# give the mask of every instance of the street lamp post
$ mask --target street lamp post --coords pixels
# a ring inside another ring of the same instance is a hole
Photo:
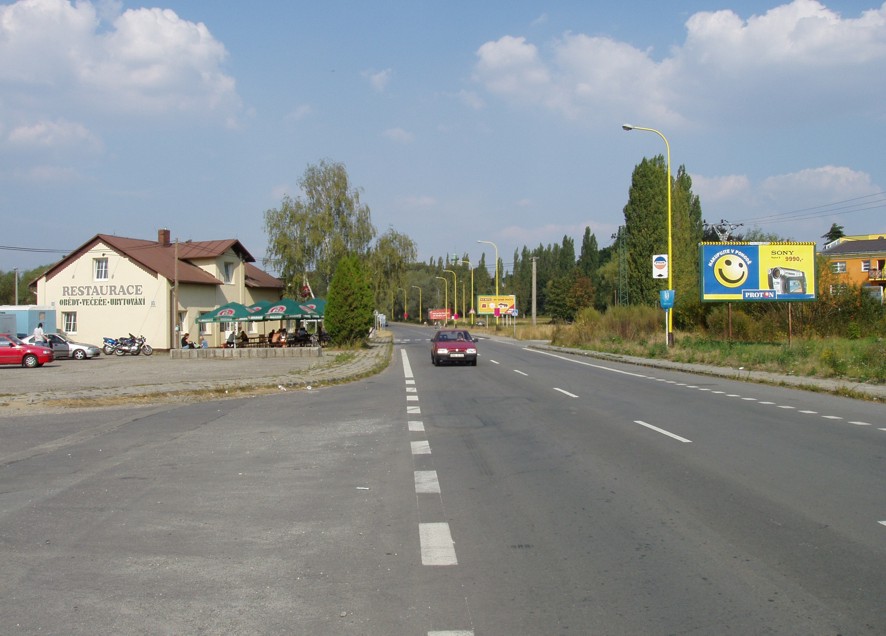
[[[441,271],[453,274],[454,279],[453,280],[453,289],[454,293],[453,306],[454,310],[453,314],[455,317],[458,313],[457,300],[457,276],[456,272],[452,270],[445,269]],[[457,321],[454,317],[454,325],[457,325]]]
[[[445,277],[435,276],[435,278],[444,281],[444,308],[448,310],[448,281]],[[444,326],[448,321],[444,319]]]
[[[471,324],[473,327],[474,321],[475,312],[474,301],[474,269],[472,268],[470,260],[463,260],[459,261],[468,265],[471,272],[471,297],[472,301],[471,306]],[[463,308],[464,311],[464,305]]]
[[[407,319],[408,310],[407,307],[407,293],[405,289],[401,288],[398,287],[397,289],[403,292],[404,296],[404,310],[403,315],[404,323]]]
[[[423,323],[422,304],[422,289],[420,286],[412,285],[411,287],[419,290],[419,298],[418,315],[419,323]]]
[[[672,192],[670,162],[670,148],[669,143],[665,135],[656,129],[631,125],[623,123],[622,127],[625,131],[638,130],[650,132],[657,134],[664,142],[666,146],[667,158],[666,162],[667,172],[667,246],[668,268],[668,275],[667,279],[668,289],[673,289],[672,274],[674,266],[672,258]],[[673,311],[668,309],[667,342],[667,346],[672,346],[673,342],[672,315]]]
[[[499,269],[498,265],[499,263],[498,250],[497,246],[494,242],[485,240],[477,240],[478,243],[488,244],[493,246],[495,250],[495,285],[496,303],[498,302],[499,290]],[[499,318],[496,314],[496,324],[498,324]]]

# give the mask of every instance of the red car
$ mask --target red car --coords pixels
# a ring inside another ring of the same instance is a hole
[[[477,339],[472,337],[467,330],[459,329],[439,329],[431,340],[431,359],[433,365],[439,365],[444,361],[455,363],[456,362],[477,366],[477,349],[476,345]]]
[[[28,344],[25,343],[13,335],[0,333],[0,364],[17,364],[25,367],[32,368],[41,366],[46,363],[54,361],[54,355],[52,349],[46,347]]]

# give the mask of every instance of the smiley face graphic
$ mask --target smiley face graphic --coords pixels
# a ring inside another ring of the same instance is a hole
[[[740,258],[733,254],[726,254],[717,259],[713,266],[714,275],[717,282],[728,288],[736,288],[742,285],[748,279],[748,269],[744,261]]]

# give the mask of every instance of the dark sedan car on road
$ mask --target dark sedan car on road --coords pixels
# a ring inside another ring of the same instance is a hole
[[[439,329],[431,340],[431,356],[432,364],[436,366],[444,362],[468,364],[476,367],[478,354],[476,345],[477,339],[472,337],[466,329]]]
[[[15,336],[8,334],[4,334],[0,333],[0,364],[15,364],[31,368],[41,366],[46,363],[54,360],[53,350],[46,347],[27,344]]]

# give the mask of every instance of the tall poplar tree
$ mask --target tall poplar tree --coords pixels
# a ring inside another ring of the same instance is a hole
[[[627,203],[624,208],[624,215],[627,234],[627,256],[629,296],[633,304],[641,304],[652,305],[658,301],[660,289],[664,289],[666,285],[652,277],[652,255],[667,253],[667,165],[663,154],[649,159],[645,158],[634,169]]]

